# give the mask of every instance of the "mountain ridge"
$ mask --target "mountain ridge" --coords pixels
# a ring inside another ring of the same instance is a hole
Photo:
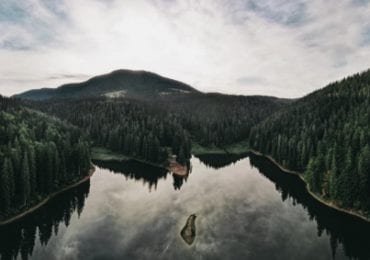
[[[34,100],[43,100],[57,98],[83,98],[104,96],[111,97],[150,98],[156,96],[175,94],[185,94],[192,93],[201,94],[202,92],[185,83],[169,78],[160,75],[155,73],[141,70],[135,70],[119,69],[106,74],[95,76],[85,81],[76,83],[70,83],[62,85],[56,88],[47,88],[35,89],[12,96],[18,98]]]

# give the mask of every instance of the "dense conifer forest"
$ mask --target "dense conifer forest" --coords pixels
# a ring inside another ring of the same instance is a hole
[[[290,100],[264,96],[245,96],[227,95],[216,93],[211,93],[207,94],[193,94],[186,96],[172,96],[168,97],[159,103],[167,110],[177,114],[178,120],[184,128],[188,130],[191,134],[193,141],[205,146],[212,146],[221,147],[239,142],[248,138],[250,133],[251,128],[278,110],[279,110],[291,102]]]
[[[275,98],[257,96],[253,97],[232,96],[217,94],[197,94],[186,95],[174,95],[150,100],[135,100],[123,98],[94,98],[79,100],[55,100],[33,103],[34,107],[43,111],[64,119],[73,124],[85,130],[94,142],[94,146],[102,146],[123,154],[144,159],[151,162],[160,163],[167,161],[169,154],[177,155],[177,160],[182,164],[186,163],[191,156],[191,142],[197,142],[205,146],[221,146],[242,141],[248,137],[251,127],[278,109],[285,105],[288,101]]]
[[[366,211],[370,210],[370,98],[370,71],[352,76],[331,84],[291,104],[252,129],[249,140],[252,148],[271,156],[284,166],[290,169],[305,172],[305,178],[309,183],[311,190],[325,198],[337,201],[341,206],[360,209]]]
[[[170,113],[158,107],[150,106],[141,102],[122,99],[108,100],[110,99],[87,99],[83,100],[62,101],[51,104],[47,102],[37,106],[47,112],[55,115],[68,121],[84,130],[91,138],[94,142],[94,146],[102,146],[123,154],[143,159],[150,162],[159,163],[165,163],[168,159],[170,153],[176,155],[179,162],[184,163],[191,157],[191,141],[189,132],[182,127],[177,115]]]
[[[52,118],[39,112],[32,111],[23,107],[17,100],[0,97],[0,219],[13,215],[22,210],[26,209],[62,187],[67,185],[88,174],[90,167],[90,151],[89,144],[87,140],[79,129],[68,124]]]

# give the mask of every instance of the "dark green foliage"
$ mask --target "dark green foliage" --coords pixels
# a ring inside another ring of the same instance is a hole
[[[176,155],[182,153],[182,157],[186,160],[190,158],[191,141],[188,132],[182,128],[178,121],[177,116],[160,109],[150,107],[143,103],[118,99],[113,101],[102,99],[92,99],[81,101],[64,101],[52,104],[45,103],[43,109],[48,112],[56,115],[84,129],[94,142],[95,146],[103,146],[117,152],[146,160],[151,162],[160,163],[167,161],[169,148],[172,148],[172,152]],[[82,154],[87,154],[88,152],[86,147],[79,147]],[[85,167],[88,167],[87,161]]]
[[[0,218],[8,216],[16,213],[20,210],[24,209],[40,200],[42,198],[88,173],[90,165],[90,153],[89,144],[83,136],[80,130],[67,124],[51,118],[43,114],[26,109],[19,105],[18,101],[0,97],[0,211]]]
[[[28,158],[27,152],[25,152],[24,155],[21,168],[20,175],[20,181],[21,179],[20,186],[20,197],[21,195],[20,202],[24,205],[26,205],[28,201],[26,200],[30,199],[31,192],[30,174]]]
[[[305,176],[312,190],[324,197],[338,201],[342,206],[358,208],[365,210],[370,210],[369,198],[370,192],[369,178],[370,174],[370,70],[334,83],[303,98],[293,103],[253,128],[250,135],[250,145],[255,149],[270,155],[287,168],[305,172]]]
[[[181,125],[191,133],[192,140],[204,146],[214,146],[221,147],[248,139],[251,128],[275,112],[283,107],[292,101],[277,98],[262,96],[244,96],[226,95],[215,93],[209,94],[191,94],[186,97],[180,96],[174,96],[168,97],[161,102],[166,110],[171,111],[176,114]]]
[[[12,166],[12,164],[9,158],[5,158],[3,162],[2,175],[1,173],[0,180],[0,186],[1,210],[5,212],[9,211],[12,205],[13,199],[14,193],[15,195],[14,178],[14,172]]]
[[[274,111],[284,106],[288,101],[275,98],[257,96],[249,97],[214,94],[190,93],[186,95],[172,95],[143,101],[117,98],[113,99],[105,98],[74,100],[56,100],[33,103],[29,104],[45,112],[58,116],[85,130],[97,146],[102,146],[127,155],[137,157],[151,162],[162,163],[168,160],[168,152],[177,155],[177,160],[184,165],[191,155],[191,142],[197,142],[205,146],[222,146],[240,141],[248,137],[252,126],[264,119]]]

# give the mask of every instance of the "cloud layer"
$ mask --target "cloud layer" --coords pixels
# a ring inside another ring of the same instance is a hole
[[[61,0],[0,0],[0,94],[9,95],[34,88],[55,87],[63,83],[84,80],[91,76],[122,68],[148,70],[186,82],[201,90],[251,95],[273,95],[283,97],[299,97],[325,85],[329,82],[370,67],[370,1],[360,0],[323,1],[319,0],[200,0]]]

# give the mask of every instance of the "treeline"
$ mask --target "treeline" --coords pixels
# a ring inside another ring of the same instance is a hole
[[[287,168],[305,172],[305,177],[313,191],[328,199],[337,201],[341,206],[360,209],[364,211],[370,211],[370,70],[334,83],[297,101],[252,129],[250,136],[250,146],[257,150],[270,155]]]
[[[93,141],[95,146],[101,146],[106,147],[116,152],[143,159],[151,162],[160,163],[166,162],[170,153],[176,155],[179,162],[185,164],[191,156],[191,140],[189,132],[183,128],[177,115],[164,110],[160,107],[137,101],[116,99],[112,101],[104,99],[85,99],[87,100],[58,101],[52,104],[48,102],[36,105],[43,110],[64,119],[81,128],[90,136]]]
[[[218,94],[219,93],[198,94],[180,95],[173,95],[165,98],[161,103],[166,110],[176,113],[183,128],[187,129],[191,134],[192,140],[204,146],[213,146],[220,147],[239,142],[248,138],[250,133],[251,128],[278,110],[290,103],[290,100],[280,99],[272,97],[260,96],[242,96]]]
[[[14,214],[36,203],[49,194],[66,185],[87,174],[90,168],[90,151],[89,144],[79,129],[51,118],[43,114],[26,109],[19,105],[18,101],[0,97],[0,211],[0,219]]]

